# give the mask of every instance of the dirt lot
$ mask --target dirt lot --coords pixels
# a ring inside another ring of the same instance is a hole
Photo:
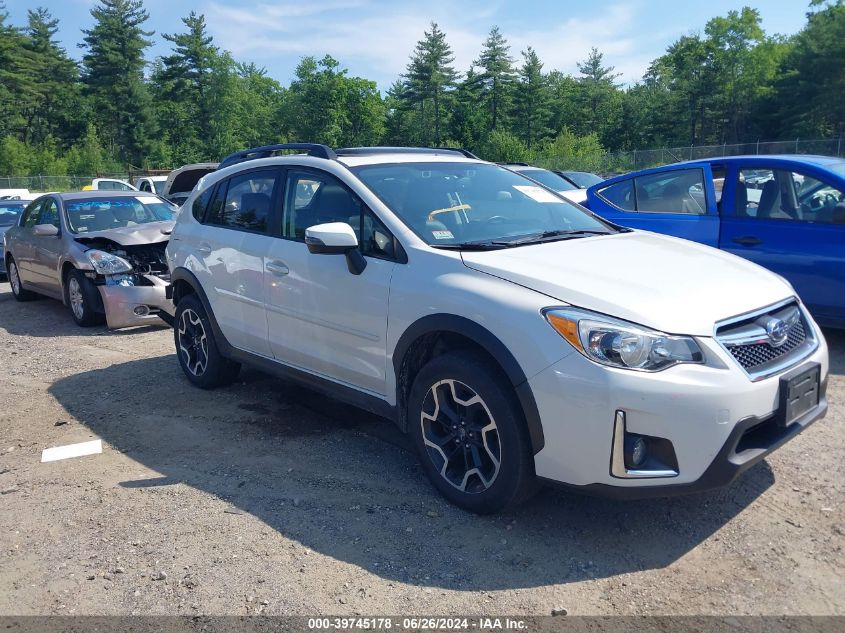
[[[190,387],[175,363],[170,330],[152,329],[118,332],[78,328],[58,301],[15,302],[5,282],[0,285],[0,353],[4,373],[0,393],[0,614],[537,614],[564,607],[572,614],[845,614],[845,514],[845,333],[827,332],[833,363],[829,416],[755,468],[730,488],[706,495],[644,502],[617,502],[546,490],[512,515],[476,518],[448,505],[430,488],[401,437],[388,422],[254,371],[245,371],[237,385],[208,394]],[[41,449],[97,438],[103,439],[103,454],[40,464]]]

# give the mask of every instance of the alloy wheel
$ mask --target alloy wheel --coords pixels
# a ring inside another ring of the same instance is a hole
[[[499,472],[501,457],[501,443],[496,423],[485,402],[471,387],[457,380],[447,379],[438,382],[431,387],[424,398],[420,422],[427,453],[442,477],[461,492],[475,494],[483,492],[492,486]]]
[[[194,376],[201,376],[206,370],[208,363],[208,342],[206,332],[200,316],[193,310],[189,308],[182,311],[179,322],[178,335],[179,350],[183,357],[187,368]]]
[[[85,311],[84,300],[82,290],[78,281],[75,277],[71,276],[68,282],[68,299],[74,316],[79,320],[83,320]]]

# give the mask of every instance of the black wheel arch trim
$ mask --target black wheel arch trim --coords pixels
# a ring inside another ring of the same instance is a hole
[[[533,393],[523,370],[509,349],[490,331],[478,323],[467,318],[452,314],[441,313],[428,315],[419,319],[410,325],[400,337],[393,352],[393,365],[394,373],[397,378],[397,403],[404,403],[398,378],[401,374],[402,364],[411,345],[422,336],[439,332],[450,332],[466,337],[481,347],[495,359],[513,386],[526,421],[533,454],[537,454],[545,445],[543,430],[538,408]],[[398,421],[400,428],[407,425],[401,415]]]

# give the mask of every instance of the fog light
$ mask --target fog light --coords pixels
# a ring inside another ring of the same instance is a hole
[[[144,305],[140,305],[135,307],[133,311],[135,315],[140,317],[147,316],[150,311],[148,306]]]
[[[628,435],[625,439],[625,458],[626,466],[634,468],[638,468],[644,463],[647,456],[647,445],[645,440],[641,437],[632,435]]]

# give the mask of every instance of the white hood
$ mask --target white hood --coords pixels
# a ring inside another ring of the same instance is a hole
[[[715,322],[778,302],[793,295],[793,289],[778,276],[744,259],[693,242],[647,232],[637,231],[607,236],[588,237],[491,251],[471,251],[461,253],[466,266],[535,290],[564,303],[603,313],[673,334],[712,336]]]

